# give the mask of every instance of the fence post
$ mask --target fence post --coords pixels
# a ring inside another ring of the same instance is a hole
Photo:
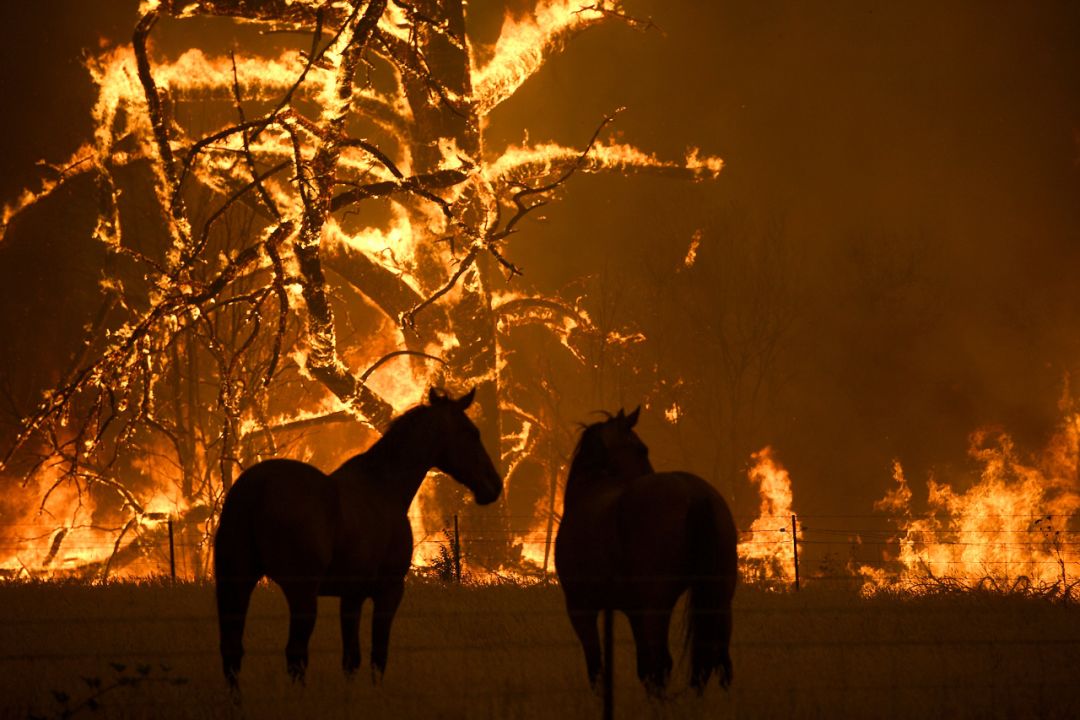
[[[614,668],[615,664],[614,645],[614,632],[613,609],[609,607],[603,610],[604,626],[603,681],[603,720],[614,720]]]
[[[174,533],[174,525],[172,516],[170,515],[167,521],[168,526],[169,548],[170,570],[171,583],[175,585],[176,579],[175,552]]]
[[[794,574],[795,572],[794,582],[795,590],[798,591],[800,587],[799,572],[798,547],[797,542],[797,516],[794,514],[791,515],[792,531],[793,553],[794,561]]]
[[[454,569],[456,582],[460,584],[461,580],[461,551],[459,530],[458,515],[454,514],[454,521],[453,553]]]

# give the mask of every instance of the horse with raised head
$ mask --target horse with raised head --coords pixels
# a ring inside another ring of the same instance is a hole
[[[556,540],[555,563],[572,626],[584,649],[588,678],[596,689],[603,664],[612,658],[602,659],[597,622],[601,610],[620,610],[628,616],[636,647],[638,676],[652,695],[663,694],[673,666],[668,641],[671,616],[678,599],[689,590],[686,643],[691,657],[691,685],[701,693],[716,670],[721,685],[727,688],[733,676],[729,647],[732,628],[732,603],[737,577],[737,532],[730,510],[720,494],[702,478],[686,472],[655,472],[649,460],[648,449],[633,431],[641,408],[627,415],[623,411],[584,428],[574,453],[565,489],[564,509]]]
[[[369,597],[373,600],[371,661],[373,680],[385,672],[391,623],[404,591],[404,579],[412,561],[413,539],[407,511],[429,469],[438,468],[471,490],[478,505],[493,503],[502,492],[502,481],[480,439],[480,433],[464,412],[473,400],[475,390],[457,400],[432,390],[426,403],[412,409],[395,419],[375,444],[328,475],[306,463],[282,458],[263,461],[244,471],[226,495],[215,539],[214,558],[222,661],[226,680],[235,690],[243,654],[242,637],[250,596],[257,582],[266,576],[283,589],[291,616],[285,653],[288,673],[302,683],[308,662],[308,643],[316,621],[318,596],[339,596],[344,671],[351,676],[361,665],[359,627],[362,606]]]

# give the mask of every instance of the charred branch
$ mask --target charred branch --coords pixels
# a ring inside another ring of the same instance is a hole
[[[298,418],[273,424],[265,423],[260,427],[247,433],[244,437],[245,440],[260,436],[266,436],[272,440],[275,433],[298,432],[325,425],[341,422],[357,422],[356,414],[343,410],[324,414]],[[359,382],[364,382],[377,370],[388,361],[401,357],[417,357],[446,365],[446,361],[442,358],[419,351],[407,350],[398,350],[387,354],[380,358],[366,369],[359,377]]]
[[[585,166],[590,152],[593,148],[600,134],[616,117],[624,108],[619,108],[609,115],[605,116],[592,135],[585,148],[578,157],[561,175],[551,182],[534,187],[529,186],[523,183],[511,183],[511,187],[515,187],[519,190],[514,193],[511,199],[517,209],[502,231],[493,235],[492,241],[501,239],[514,232],[517,223],[534,210],[546,204],[547,200],[540,200],[531,204],[525,201],[528,197],[545,194],[554,190],[570,179],[574,173]]]
[[[442,358],[419,351],[409,350],[398,350],[385,355],[370,366],[362,373],[359,379],[363,382],[380,367],[387,362],[396,358],[403,357],[416,357],[423,358],[440,363],[445,366],[446,362]]]
[[[330,21],[342,21],[348,15],[336,4],[329,4],[317,8],[308,3],[285,0],[197,0],[193,3],[189,0],[164,0],[161,5],[165,11],[177,17],[215,16],[230,17],[242,21],[269,24],[276,26],[299,28],[313,27],[318,21],[321,12],[325,12],[324,8],[329,9],[329,15],[326,19]]]
[[[401,193],[412,193],[438,204],[447,216],[452,216],[447,202],[430,191],[448,188],[467,180],[468,175],[464,170],[440,170],[435,172],[409,177],[403,177],[399,180],[378,182],[364,185],[340,193],[333,198],[330,205],[331,211],[337,211],[362,200],[380,197],[386,197]]]
[[[500,464],[540,452],[536,435],[511,447],[503,433],[504,409],[537,420],[520,407],[506,343],[511,325],[545,322],[580,359],[566,336],[577,328],[590,329],[587,315],[553,298],[520,298],[492,306],[499,273],[522,274],[510,258],[506,241],[577,172],[651,172],[699,179],[718,173],[718,161],[664,162],[629,147],[597,140],[614,116],[605,118],[583,150],[556,146],[511,149],[495,160],[483,152],[484,117],[579,29],[608,18],[647,28],[601,2],[579,9],[580,20],[561,18],[491,66],[496,72],[527,58],[505,81],[476,68],[467,43],[463,0],[356,0],[332,3],[289,0],[161,0],[146,3],[132,39],[138,80],[106,55],[94,69],[106,111],[88,156],[82,149],[35,198],[77,173],[97,172],[98,221],[94,236],[124,269],[109,268],[103,285],[112,304],[96,319],[73,369],[28,417],[4,464],[21,448],[52,492],[69,482],[89,499],[116,492],[123,515],[109,530],[115,539],[111,558],[85,566],[88,572],[107,573],[148,550],[142,539],[154,536],[141,494],[120,482],[149,457],[166,468],[189,505],[211,512],[206,533],[237,468],[299,440],[302,431],[330,423],[359,421],[381,430],[394,409],[366,385],[373,374],[398,357],[415,372],[427,362],[440,382],[477,387],[477,426]],[[149,36],[160,17],[220,16],[261,25],[261,31],[310,32],[310,47],[287,73],[295,55],[250,59],[238,53],[206,64],[211,80],[164,82],[179,65],[151,64]],[[374,198],[390,199],[396,221],[410,221],[410,233],[387,235],[387,261],[346,241],[333,216]],[[400,323],[406,343],[357,374],[341,359],[359,345],[349,329],[371,328],[375,309]],[[123,168],[152,173],[153,237],[120,233],[133,204]],[[229,101],[232,115],[213,119],[215,131],[188,135],[172,105],[210,99]],[[513,555],[503,530],[478,517],[468,519],[479,538],[475,561],[494,567]],[[339,412],[312,415],[307,403],[291,421],[275,421],[315,379],[341,401]],[[390,2],[404,13],[404,28],[378,27]],[[246,83],[264,58],[277,65],[271,81]],[[458,156],[457,168],[446,168],[448,152]],[[350,294],[340,306],[331,301],[343,291]],[[119,96],[109,77],[122,79]]]
[[[324,246],[322,256],[325,267],[334,271],[358,291],[373,302],[389,317],[397,319],[424,299],[399,276],[374,261],[364,252],[353,249],[342,243],[329,243]],[[423,336],[433,336],[435,330],[447,330],[444,317],[433,315],[426,325],[428,329],[423,332]]]
[[[308,311],[307,323],[309,350],[307,370],[339,398],[352,405],[374,428],[383,429],[391,418],[391,406],[356,379],[347,369],[337,355],[334,317],[328,300],[320,253],[323,228],[331,211],[337,162],[343,146],[341,141],[353,94],[354,77],[361,53],[386,6],[386,0],[371,0],[363,15],[359,15],[360,3],[356,5],[342,37],[345,46],[335,82],[336,110],[327,122],[311,163],[312,192],[302,191],[303,219],[295,246],[295,252],[302,280],[302,291]],[[302,188],[303,160],[298,154],[296,162]]]
[[[184,247],[188,243],[186,212],[182,198],[179,194],[179,184],[170,142],[169,128],[170,120],[166,115],[161,93],[153,77],[146,45],[149,34],[159,17],[157,10],[150,10],[142,18],[137,25],[133,38],[133,46],[137,64],[137,74],[142,85],[159,158],[164,191],[170,199],[167,209],[170,218],[169,227],[177,245]]]
[[[445,284],[429,296],[405,312],[399,319],[401,326],[407,328],[415,328],[415,318],[417,314],[434,303],[453,289],[461,277],[471,268],[481,248],[475,245],[460,262],[457,269]]]

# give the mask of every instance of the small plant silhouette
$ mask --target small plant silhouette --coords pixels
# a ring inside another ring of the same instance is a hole
[[[29,720],[67,719],[84,712],[94,713],[102,709],[102,698],[121,688],[129,687],[133,688],[152,683],[176,685],[186,685],[189,678],[171,675],[171,667],[163,663],[156,666],[149,664],[138,664],[129,670],[127,665],[117,662],[109,662],[115,675],[107,680],[97,676],[85,676],[81,679],[88,689],[88,694],[80,698],[70,693],[53,689],[52,694],[55,706],[51,714],[29,714]]]
[[[445,540],[438,545],[438,556],[432,563],[436,575],[442,582],[461,582],[461,563],[460,540],[457,530],[452,528],[442,530]]]

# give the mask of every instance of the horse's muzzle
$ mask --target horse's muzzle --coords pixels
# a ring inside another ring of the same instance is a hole
[[[493,480],[485,484],[485,486],[474,491],[474,498],[476,503],[482,506],[492,504],[500,497],[503,487],[502,479],[496,474],[493,474]]]

